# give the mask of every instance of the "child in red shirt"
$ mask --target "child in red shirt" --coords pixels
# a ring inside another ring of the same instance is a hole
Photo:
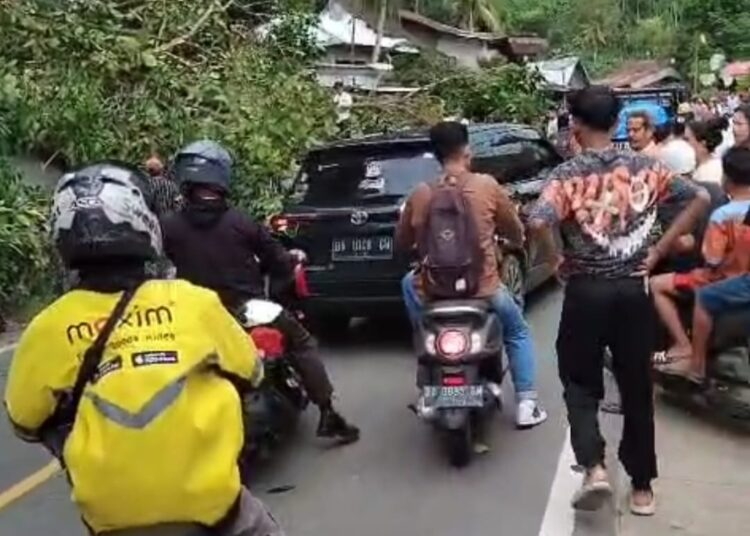
[[[693,345],[682,324],[674,298],[684,291],[693,292],[709,284],[750,273],[750,226],[747,222],[747,216],[750,211],[750,148],[738,147],[730,150],[723,159],[724,175],[724,188],[731,201],[713,212],[704,236],[702,251],[706,266],[681,274],[672,273],[655,276],[651,281],[651,288],[658,313],[675,342],[666,353],[666,361],[671,371],[678,373],[688,366],[693,352]]]

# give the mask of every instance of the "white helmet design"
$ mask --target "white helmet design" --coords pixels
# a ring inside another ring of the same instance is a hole
[[[162,239],[159,221],[148,205],[147,179],[137,170],[125,164],[113,162],[91,164],[79,170],[62,176],[55,189],[51,219],[52,237],[66,265],[74,267],[82,263],[121,259],[141,259],[145,261],[158,257],[162,250]]]

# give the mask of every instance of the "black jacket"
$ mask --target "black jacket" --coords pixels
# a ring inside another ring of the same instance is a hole
[[[291,258],[282,245],[271,236],[268,231],[245,214],[234,208],[208,213],[192,213],[188,207],[179,212],[168,215],[162,221],[163,236],[165,253],[175,266],[178,277],[216,291],[226,307],[233,311],[247,300],[265,296],[264,273],[279,281],[291,281],[293,277],[293,266]]]

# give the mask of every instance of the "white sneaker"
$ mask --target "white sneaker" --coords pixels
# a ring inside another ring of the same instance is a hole
[[[538,425],[544,422],[548,417],[547,413],[536,400],[528,399],[519,401],[517,408],[516,421],[518,428],[530,428]]]

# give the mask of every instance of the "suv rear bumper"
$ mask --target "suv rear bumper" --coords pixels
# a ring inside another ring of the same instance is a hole
[[[312,317],[341,316],[351,317],[391,315],[405,312],[403,301],[400,295],[388,295],[386,296],[371,296],[363,297],[359,296],[351,297],[313,296],[306,299],[304,303],[304,308],[308,315]]]

